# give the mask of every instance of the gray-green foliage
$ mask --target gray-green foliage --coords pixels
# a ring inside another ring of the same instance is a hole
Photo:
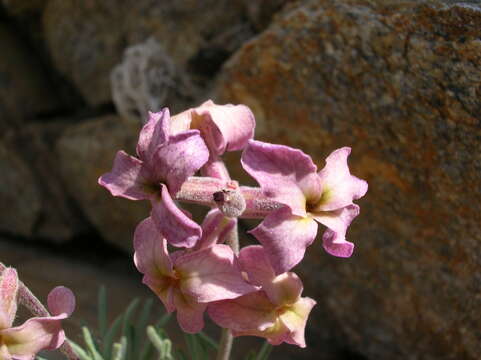
[[[204,333],[192,334],[185,334],[186,350],[181,350],[174,347],[164,327],[170,319],[170,314],[165,314],[153,325],[148,323],[152,313],[153,300],[149,299],[143,302],[138,299],[134,299],[123,312],[109,326],[107,321],[108,315],[108,310],[106,290],[103,286],[98,293],[98,329],[94,332],[94,336],[87,326],[82,327],[83,345],[74,342],[69,340],[74,350],[81,360],[209,360],[213,358],[218,346],[214,340]],[[272,347],[266,342],[258,352],[253,352],[248,355],[245,360],[267,360]]]

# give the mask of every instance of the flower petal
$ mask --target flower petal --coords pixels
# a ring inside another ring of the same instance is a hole
[[[168,141],[157,148],[153,158],[152,170],[155,174],[156,179],[162,180],[167,183],[170,192],[173,196],[178,192],[187,178],[195,174],[207,161],[209,157],[209,153],[205,144],[197,130],[190,130],[170,137]]]
[[[11,268],[5,268],[2,273],[0,277],[0,329],[9,328],[12,324],[14,320],[16,314],[17,308],[17,293],[19,285],[18,277],[16,269]]]
[[[151,216],[154,223],[161,235],[165,237],[168,243],[177,247],[185,247],[189,248],[193,247],[200,238],[202,234],[201,227],[187,216],[183,211],[179,209],[173,201],[166,186],[162,186],[160,201],[156,199],[152,200],[152,211]]]
[[[226,245],[215,245],[206,249],[185,254],[176,259],[174,266],[179,274],[181,291],[199,302],[207,302],[235,298],[245,294],[256,290],[256,287],[249,284],[243,279],[240,269],[237,263],[232,249]]]
[[[171,135],[175,135],[181,132],[191,129],[192,113],[193,109],[189,109],[175,115],[170,118],[170,133]]]
[[[260,290],[237,298],[236,299],[220,301],[209,304],[208,310],[208,314],[216,324],[224,328],[228,328],[237,332],[244,332],[249,331],[249,334],[256,335],[260,332],[274,325],[276,318],[275,307],[270,301],[264,291]]]
[[[170,276],[173,272],[173,267],[167,249],[167,242],[160,234],[151,217],[149,217],[141,222],[137,227],[134,234],[134,262],[137,268],[141,273],[153,276],[159,275]]]
[[[319,173],[320,180],[322,185],[322,195],[320,200],[314,211],[327,211],[339,209],[348,205],[352,204],[352,201],[361,198],[367,192],[368,186],[367,182],[351,175],[347,163],[347,159],[351,151],[350,147],[343,147],[332,152],[326,159],[326,165]]]
[[[234,227],[236,223],[236,219],[232,218],[228,218],[223,215],[218,209],[214,209],[209,211],[205,218],[202,224],[202,237],[197,243],[194,250],[199,250],[210,247],[215,244],[224,242],[227,235]]]
[[[327,228],[322,237],[323,245],[325,251],[334,256],[338,257],[349,258],[352,254],[354,250],[354,244],[345,240],[346,237]]]
[[[270,284],[266,284],[263,288],[270,299],[273,303],[279,306],[296,303],[300,297],[303,290],[303,285],[300,279],[295,273],[291,272],[287,272],[279,275],[272,280]]]
[[[316,303],[313,299],[307,298],[300,298],[296,303],[289,307],[289,309],[280,315],[280,319],[286,326],[290,330],[290,334],[289,338],[286,342],[297,345],[303,348],[306,346],[305,341],[304,333],[307,320],[310,312]]]
[[[210,99],[200,106],[192,110],[194,114],[191,127],[200,129],[210,148],[216,151],[219,156],[226,151],[234,151],[243,149],[246,145],[248,140],[253,138],[255,126],[255,119],[251,110],[246,105],[234,105],[230,104],[222,105],[216,105]]]
[[[354,244],[345,240],[347,229],[352,221],[359,213],[359,205],[353,204],[339,210],[327,212],[320,212],[311,215],[319,222],[328,227],[328,228],[323,235],[323,247],[330,255],[341,257],[351,257],[354,248]]]
[[[0,359],[5,360],[12,360],[11,354],[9,353],[8,348],[5,344],[0,344]]]
[[[7,344],[8,350],[14,359],[23,360],[33,360],[36,353],[44,349],[57,349],[62,345],[65,339],[65,335],[62,329],[59,317],[44,317],[42,318],[32,318],[28,320],[21,326],[2,330],[0,332],[0,336],[5,344]]]
[[[242,269],[244,271],[248,274],[248,281],[254,285],[263,286],[272,282],[272,281],[276,276],[264,248],[259,245],[253,245],[242,248],[239,254],[239,262]]]
[[[143,127],[140,132],[137,148],[137,154],[142,160],[148,163],[152,162],[154,153],[159,146],[167,141],[169,137],[170,114],[168,109],[164,108],[158,113],[149,112],[149,120]]]
[[[118,196],[133,200],[138,200],[147,199],[151,196],[148,191],[148,184],[151,182],[146,175],[148,175],[145,171],[142,161],[134,157],[130,156],[123,151],[118,151],[115,158],[112,171],[103,175],[99,178],[98,183],[108,189],[113,196]]]
[[[157,275],[148,273],[142,277],[142,283],[149,287],[158,297],[164,305],[168,313],[174,312],[176,308],[174,302],[174,292],[177,290],[173,287],[172,278],[168,276]]]
[[[174,301],[177,312],[177,319],[180,326],[184,332],[191,333],[197,333],[203,329],[204,325],[204,313],[208,305],[204,303],[199,303],[178,291],[174,292]]]
[[[294,215],[302,216],[306,216],[306,200],[316,200],[316,194],[320,194],[320,186],[318,178],[316,175],[317,168],[310,157],[299,150],[282,145],[276,145],[258,141],[250,140],[242,155],[241,161],[244,169],[259,183],[266,195],[272,197],[277,201],[287,205],[291,208]]]
[[[61,316],[66,318],[70,316],[73,312],[75,308],[76,304],[75,297],[73,293],[69,288],[62,286],[58,286],[51,290],[47,298],[47,302],[50,313],[55,316]]]
[[[312,219],[306,216],[305,218],[293,215],[288,207],[284,207],[271,213],[254,229],[250,231],[263,246],[274,270],[276,274],[280,274],[290,270],[302,260],[306,249],[315,239],[317,232],[317,223]]]

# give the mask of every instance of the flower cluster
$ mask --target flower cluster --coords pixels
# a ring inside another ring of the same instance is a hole
[[[48,306],[51,316],[34,317],[27,320],[23,325],[12,327],[17,311],[17,299],[20,286],[16,270],[12,268],[5,268],[1,274],[0,279],[0,359],[7,360],[33,360],[38,352],[45,349],[57,349],[65,342],[65,335],[61,325],[61,320],[70,316],[75,307],[75,298],[72,292],[67,288],[60,286],[53,289],[48,296]]]
[[[304,287],[298,276],[290,270],[302,260],[306,249],[315,239],[319,223],[327,227],[322,237],[324,249],[333,256],[350,257],[355,246],[344,239],[348,226],[359,213],[359,206],[352,202],[367,193],[367,183],[351,175],[347,165],[350,148],[337,149],[327,158],[325,167],[319,172],[310,157],[297,149],[253,140],[255,121],[252,112],[244,105],[217,105],[208,100],[200,106],[171,117],[167,108],[158,113],[150,113],[148,121],[141,130],[135,158],[120,150],[116,155],[112,171],[100,177],[99,184],[107,188],[112,195],[134,200],[149,200],[153,207],[150,216],[139,224],[134,235],[135,265],[143,275],[143,282],[155,292],[170,313],[176,309],[178,322],[184,331],[194,333],[203,329],[205,310],[217,325],[230,329],[235,336],[252,335],[264,337],[272,344],[289,343],[304,347],[304,330],[308,315],[315,304],[314,300],[301,296]],[[231,179],[222,157],[225,151],[243,150],[241,161],[243,168],[259,183],[260,187],[246,187]],[[236,249],[237,218],[264,219],[251,233],[262,244]],[[184,202],[211,207],[201,226],[191,219],[191,215],[177,205]]]

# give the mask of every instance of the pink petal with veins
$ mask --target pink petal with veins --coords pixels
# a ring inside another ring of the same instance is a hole
[[[123,151],[118,151],[114,160],[112,171],[103,175],[99,178],[98,183],[108,189],[113,196],[118,196],[133,200],[149,199],[151,195],[148,192],[146,187],[151,181],[148,174],[143,167],[142,161],[134,157],[130,156]]]
[[[323,247],[328,253],[334,256],[347,258],[351,256],[354,248],[354,244],[345,240],[347,229],[352,221],[359,213],[359,205],[353,204],[336,211],[334,211],[313,213],[312,216],[319,222],[328,227],[328,228],[323,235]]]
[[[0,279],[0,329],[2,329],[10,327],[14,321],[17,309],[17,293],[19,285],[18,276],[16,270],[12,268],[5,268],[1,274]]]
[[[239,255],[239,262],[241,267],[248,275],[249,282],[254,285],[261,286],[271,283],[276,276],[274,270],[271,265],[268,257],[263,247],[259,245],[251,245],[241,249]]]
[[[66,318],[70,316],[73,312],[75,308],[76,304],[75,297],[73,293],[69,288],[62,286],[56,286],[49,294],[47,300],[48,308],[50,313],[54,316],[62,316]]]
[[[143,127],[140,132],[137,147],[137,154],[139,158],[148,163],[152,163],[154,154],[159,146],[164,143],[169,139],[170,133],[169,125],[170,121],[170,114],[168,109],[164,108],[158,113],[149,112],[149,120]]]
[[[180,274],[181,282],[180,288],[183,293],[202,303],[234,298],[256,290],[256,287],[249,284],[243,278],[232,249],[226,245],[216,245],[199,251],[188,253],[176,259],[174,266]]]
[[[173,266],[167,250],[167,242],[160,234],[151,217],[149,217],[141,222],[137,227],[134,234],[134,261],[137,268],[143,274],[170,276],[173,272]]]
[[[209,152],[197,129],[183,132],[169,138],[167,142],[158,147],[153,157],[153,163],[150,167],[155,175],[155,178],[167,183],[170,192],[173,196],[179,191],[183,183],[191,176],[195,174],[207,161],[209,157]]]
[[[332,152],[326,159],[326,165],[319,173],[323,193],[319,204],[316,206],[315,211],[329,211],[338,209],[352,204],[352,201],[361,198],[367,192],[368,186],[367,182],[351,175],[347,163],[347,159],[351,151],[350,147],[343,147]]]
[[[267,296],[264,291],[260,290],[231,300],[220,301],[209,304],[208,310],[208,314],[217,325],[239,332],[244,331],[260,332],[274,325],[276,321],[276,315],[274,306]]]
[[[166,186],[162,186],[161,195],[161,200],[152,200],[152,209],[151,216],[154,223],[161,235],[166,238],[167,242],[172,245],[178,247],[185,247],[189,248],[193,247],[200,238],[202,234],[201,227],[187,216],[183,211],[178,208],[172,199]]]
[[[287,205],[291,208],[293,215],[306,216],[306,201],[310,200],[314,201],[321,194],[319,179],[316,173],[317,169],[311,158],[299,150],[282,145],[277,145],[251,140],[242,155],[241,162],[243,167],[260,185],[266,195],[273,198],[279,202]]]
[[[301,217],[293,215],[287,206],[273,212],[266,217],[263,222],[254,229],[250,231],[263,246],[274,270],[276,274],[280,274],[290,270],[302,260],[306,249],[314,240],[316,236],[318,227],[316,222],[309,217]]]
[[[200,122],[206,123],[206,126],[200,126],[201,131],[206,132],[205,136],[211,148],[215,150],[218,155],[222,155],[226,151],[234,151],[243,149],[246,145],[248,140],[253,138],[255,126],[255,119],[251,110],[246,105],[234,105],[230,104],[222,105],[216,105],[210,100],[192,110],[196,115],[203,118]]]

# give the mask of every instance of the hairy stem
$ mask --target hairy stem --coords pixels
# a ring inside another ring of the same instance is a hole
[[[236,181],[221,179],[210,177],[190,177],[183,184],[180,191],[175,195],[175,199],[181,202],[192,203],[213,208],[217,207],[228,217],[255,218],[264,218],[270,213],[284,206],[264,194],[260,188],[243,186],[239,186]],[[215,197],[215,193],[218,196],[224,194],[221,199]]]
[[[27,308],[34,316],[41,317],[50,317],[51,315],[46,308],[41,302],[22,281],[19,280],[18,297],[18,302]],[[60,351],[70,360],[78,360],[78,358],[74,352],[67,339],[60,348]],[[6,266],[2,263],[0,261],[0,270],[2,273]]]
[[[201,170],[202,175],[208,176],[218,179],[223,182],[224,186],[216,191],[211,192],[211,200],[226,217],[235,219],[235,224],[227,236],[226,242],[231,248],[236,256],[239,254],[239,249],[238,222],[237,217],[241,215],[245,209],[245,200],[239,189],[238,183],[230,180],[230,176],[224,162],[217,156],[213,157],[211,150],[211,157],[208,163]],[[218,350],[216,360],[229,360],[233,343],[233,336],[230,329],[224,328],[222,331]]]
[[[224,328],[222,331],[221,338],[217,355],[216,360],[229,360],[232,348],[233,342],[233,336],[231,330]],[[239,254],[239,240],[237,218],[236,223],[230,232],[225,242],[232,248],[233,252],[237,255]]]

